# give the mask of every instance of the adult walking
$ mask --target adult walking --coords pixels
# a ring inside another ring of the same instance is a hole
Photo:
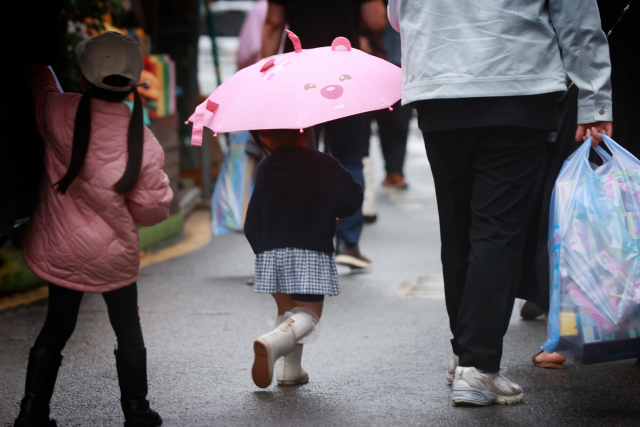
[[[360,48],[359,39],[360,26],[364,26],[375,32],[382,31],[387,23],[384,7],[382,0],[327,0],[319,1],[297,0],[269,0],[269,6],[263,32],[262,57],[276,55],[285,25],[303,41],[303,48],[313,48],[329,46],[336,37],[346,37],[354,48]],[[367,135],[366,128],[369,124],[365,114],[359,114],[330,122],[316,127],[315,132],[324,131],[324,140],[333,156],[343,165],[364,188],[363,164],[364,150]],[[337,227],[336,263],[356,268],[372,268],[372,262],[360,253],[359,242],[363,226],[363,216],[361,208],[354,216],[340,220]],[[294,51],[290,40],[286,40],[284,52]]]
[[[608,36],[611,64],[612,97],[616,105],[613,117],[616,124],[612,138],[636,157],[640,158],[640,128],[635,124],[640,114],[640,83],[634,74],[635,70],[633,66],[635,53],[640,47],[640,40],[634,33],[634,25],[640,20],[640,5],[630,0],[597,0],[602,23],[601,28]],[[574,139],[578,106],[578,91],[574,85],[558,104],[560,112],[560,132],[554,136],[556,142],[548,146],[545,181],[541,187],[542,193],[540,215],[531,222],[532,226],[540,225],[534,230],[530,230],[529,236],[530,240],[525,251],[524,259],[527,267],[533,269],[523,276],[521,287],[525,293],[519,296],[528,300],[520,313],[525,317],[527,307],[535,307],[546,316],[549,310],[549,268],[548,237],[550,201],[555,182],[564,162],[581,144]],[[559,369],[564,367],[565,358],[557,353],[550,354],[541,349],[531,358],[535,367]],[[591,161],[601,163],[599,157],[592,152]]]
[[[581,139],[592,134],[601,140],[600,132],[612,135],[612,115],[609,54],[595,0],[525,0],[515,3],[507,0],[451,1],[390,0],[389,20],[402,37],[403,103],[416,109],[434,179],[439,213],[446,301],[450,322],[454,357],[447,372],[447,379],[453,384],[452,397],[453,403],[479,405],[517,403],[523,399],[522,389],[499,373],[503,337],[507,330],[521,274],[522,255],[531,205],[531,194],[535,187],[548,133],[558,128],[556,101],[566,90],[567,74],[580,90],[576,137]]]

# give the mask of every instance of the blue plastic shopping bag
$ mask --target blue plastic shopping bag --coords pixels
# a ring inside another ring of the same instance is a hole
[[[249,137],[249,131],[241,131],[236,134],[227,150],[215,187],[211,202],[212,216],[212,231],[215,235],[219,235],[242,231],[248,205],[253,189],[253,173],[256,163],[254,158],[246,153],[246,144]]]
[[[550,272],[550,307],[548,327],[549,340],[541,347],[548,352],[558,351],[580,363],[586,364],[640,357],[640,222],[640,161],[606,135],[604,140],[612,155],[601,149],[596,150],[603,160],[604,164],[594,170],[589,162],[591,137],[566,161],[556,181],[551,200],[549,238]]]

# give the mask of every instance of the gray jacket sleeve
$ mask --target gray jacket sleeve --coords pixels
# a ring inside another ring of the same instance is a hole
[[[612,121],[612,101],[610,75],[611,71],[608,42],[601,28],[600,18],[596,0],[549,0],[549,12],[551,21],[557,35],[558,41],[562,54],[562,59],[567,74],[579,89],[578,110],[578,124],[600,121]]]

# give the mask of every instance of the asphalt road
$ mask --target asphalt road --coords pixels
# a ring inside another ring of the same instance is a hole
[[[432,181],[419,135],[414,133],[409,147],[407,173],[411,187],[407,192],[378,192],[378,223],[366,227],[360,248],[376,264],[371,274],[341,275],[342,295],[327,299],[319,340],[304,347],[303,364],[311,379],[305,386],[259,389],[251,382],[252,340],[271,329],[276,307],[269,296],[255,294],[244,282],[253,274],[253,254],[242,235],[214,237],[209,245],[184,257],[143,269],[139,279],[140,309],[149,361],[150,402],[169,426],[423,426],[458,425],[487,426],[504,425],[529,426],[640,425],[639,365],[633,360],[590,366],[568,363],[565,371],[532,368],[530,357],[546,338],[544,320],[522,321],[515,312],[504,342],[503,365],[508,368],[507,376],[522,386],[526,399],[519,405],[476,408],[450,406],[445,371],[451,354],[447,316],[437,279],[440,273],[438,221]],[[61,426],[122,426],[113,350],[115,341],[101,296],[88,294],[83,301],[76,330],[64,351],[64,358],[52,403],[52,413]],[[28,351],[45,319],[46,301],[0,313],[0,426],[9,426],[16,415],[23,390]],[[428,298],[401,298],[395,285],[409,274],[434,275]]]

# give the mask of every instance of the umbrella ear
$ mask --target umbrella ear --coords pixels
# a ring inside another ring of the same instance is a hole
[[[297,35],[292,32],[289,30],[285,30],[288,34],[288,36],[292,43],[294,47],[295,52],[298,53],[302,52],[301,43],[301,42]]]
[[[332,42],[331,47],[332,51],[351,51],[352,47],[351,44],[347,38],[343,37],[338,37]]]
[[[272,58],[265,62],[265,64],[261,67],[260,72],[263,72],[272,67],[275,65],[275,58]]]
[[[207,100],[207,104],[206,109],[211,112],[215,114],[217,111],[219,107],[219,104],[216,103],[211,101],[212,100]]]

